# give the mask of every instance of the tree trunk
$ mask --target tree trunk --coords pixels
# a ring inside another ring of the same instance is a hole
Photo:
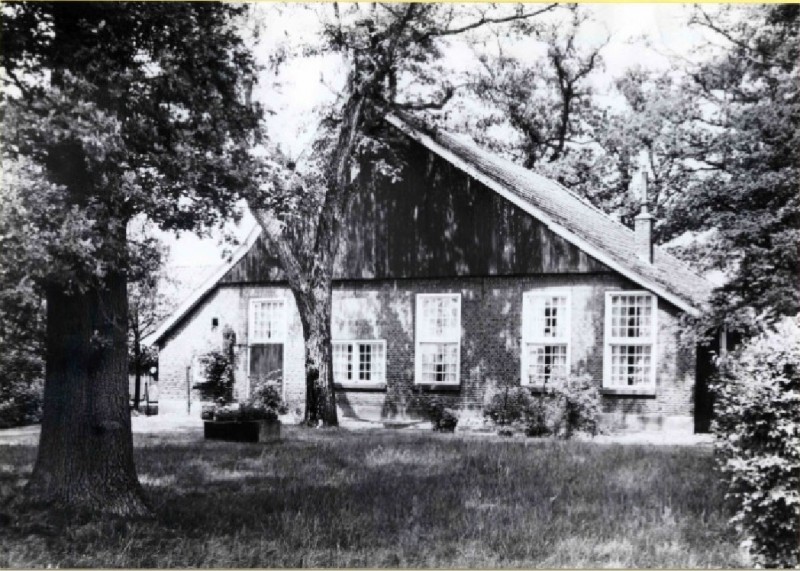
[[[134,340],[133,354],[134,360],[134,373],[135,379],[133,401],[133,408],[138,411],[140,405],[141,395],[141,367],[142,363],[141,344],[139,330],[138,315],[138,311],[134,311],[134,322],[133,324],[134,328],[133,332]]]
[[[302,293],[292,289],[299,310],[303,330],[305,345],[306,403],[305,414],[305,423],[311,426],[338,426],[333,375],[330,322],[331,316],[331,283],[319,285],[310,292]]]
[[[33,503],[127,516],[141,516],[149,513],[137,477],[134,464],[127,376],[127,290],[124,274],[112,273],[105,278],[101,287],[88,289],[83,292],[67,293],[57,286],[51,286],[47,293],[46,372],[43,419],[37,461],[26,490],[27,500]]]

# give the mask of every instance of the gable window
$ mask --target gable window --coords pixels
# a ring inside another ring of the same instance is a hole
[[[461,322],[461,294],[451,294],[417,294],[416,299],[416,327],[415,382],[419,384],[454,386],[459,385]]]
[[[605,317],[604,388],[626,392],[652,392],[655,387],[656,331],[657,300],[656,296],[647,292],[606,292]]]
[[[569,374],[570,336],[570,297],[568,291],[555,289],[523,293],[522,337],[521,350],[521,381],[522,385],[541,386],[554,378],[564,378]]]
[[[359,298],[341,299],[336,298],[333,303],[332,312],[332,351],[334,383],[348,388],[383,387],[386,381],[386,341],[378,338],[375,308],[370,306],[368,299]]]

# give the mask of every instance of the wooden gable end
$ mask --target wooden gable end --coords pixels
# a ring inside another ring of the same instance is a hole
[[[369,167],[362,168],[360,190],[353,198],[341,226],[340,246],[335,265],[335,279],[380,279],[608,272],[608,268],[550,230],[541,222],[415,142],[410,141],[401,151],[405,165],[396,183],[373,175]],[[266,282],[280,281],[282,277],[276,260],[259,239],[252,249],[230,270],[220,283]]]

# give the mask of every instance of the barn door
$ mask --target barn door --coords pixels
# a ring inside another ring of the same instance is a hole
[[[283,343],[263,344],[250,346],[249,369],[249,375],[252,380],[278,382],[282,382],[283,377],[284,347]]]

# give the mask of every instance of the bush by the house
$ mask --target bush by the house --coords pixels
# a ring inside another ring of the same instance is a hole
[[[251,391],[248,403],[255,406],[262,406],[275,411],[279,414],[287,414],[288,410],[288,406],[282,401],[279,382],[256,380],[251,381]]]
[[[597,385],[589,375],[580,375],[554,381],[551,389],[553,394],[559,403],[558,408],[561,413],[558,429],[560,434],[567,438],[571,438],[577,431],[593,435],[598,433],[598,421],[601,408],[601,396]]]
[[[532,396],[527,388],[506,386],[502,388],[491,396],[484,408],[484,416],[491,420],[495,424],[499,426],[505,426],[517,424],[525,421],[530,411],[533,404]]]
[[[749,341],[720,363],[720,377],[714,388],[716,396],[714,429],[718,462],[727,484],[729,497],[735,502],[737,511],[733,521],[746,537],[746,544],[757,565],[772,567],[795,567],[800,565],[800,329],[796,320],[786,319],[773,330]]]
[[[0,385],[0,428],[9,428],[37,423],[41,421],[43,400],[43,381],[40,376],[24,380],[4,380]]]
[[[200,357],[200,361],[205,381],[195,384],[193,388],[199,391],[201,396],[205,400],[209,400],[223,404],[233,401],[234,369],[234,359],[224,351],[212,351]]]
[[[484,410],[484,414],[500,427],[522,426],[527,436],[536,437],[552,435],[570,439],[576,432],[588,433],[593,435],[597,433],[600,408],[600,392],[589,375],[570,376],[565,379],[553,379],[532,393],[527,387],[506,387],[493,395]]]
[[[531,405],[526,413],[524,422],[525,434],[530,437],[539,437],[560,435],[563,422],[564,411],[562,402],[556,396],[549,387],[532,395]]]
[[[434,431],[449,432],[453,432],[458,424],[458,416],[456,412],[447,406],[443,399],[436,397],[430,397],[423,395],[415,395],[410,402],[411,407],[423,413],[431,422]]]

